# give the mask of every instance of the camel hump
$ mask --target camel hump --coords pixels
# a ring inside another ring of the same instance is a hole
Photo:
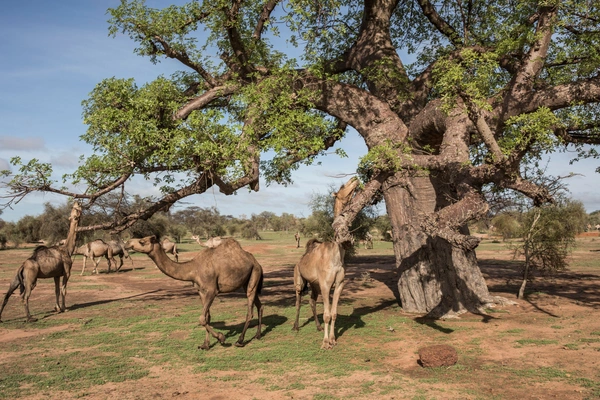
[[[28,258],[36,260],[34,259],[38,256],[38,252],[39,253],[47,249],[48,249],[48,247],[44,245],[39,245],[33,250],[32,255]]]
[[[317,239],[313,239],[315,238],[311,239],[306,243],[305,250],[306,248],[305,254],[311,251],[318,246],[323,243]]]

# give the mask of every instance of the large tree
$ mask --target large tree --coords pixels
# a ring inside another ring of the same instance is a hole
[[[365,184],[334,222],[338,242],[349,240],[348,226],[360,209],[382,195],[393,227],[393,241],[399,275],[398,286],[403,310],[441,315],[471,311],[478,312],[493,302],[475,259],[476,238],[469,235],[466,224],[485,215],[489,208],[484,189],[519,191],[537,204],[553,201],[547,190],[528,180],[523,168],[536,162],[542,154],[568,144],[598,144],[598,108],[600,97],[600,3],[587,0],[441,0],[366,0],[362,3],[345,0],[224,0],[196,1],[159,10],[149,8],[141,1],[123,1],[119,7],[110,10],[110,34],[128,34],[136,44],[135,52],[155,62],[168,57],[181,63],[182,72],[139,86],[131,79],[107,79],[98,84],[84,104],[84,117],[89,129],[82,139],[94,146],[94,152],[69,179],[87,187],[83,194],[57,187],[50,179],[50,167],[35,160],[24,164],[11,182],[14,200],[33,190],[56,191],[91,203],[108,192],[122,191],[132,176],[140,174],[160,186],[163,196],[132,212],[122,212],[110,223],[79,228],[120,231],[191,194],[202,193],[215,184],[226,195],[246,186],[258,191],[260,180],[287,183],[301,163],[309,163],[343,139],[346,129],[355,129],[362,137],[369,151],[358,167]],[[594,147],[580,147],[583,156]]]

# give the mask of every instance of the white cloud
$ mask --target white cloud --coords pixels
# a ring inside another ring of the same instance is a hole
[[[45,142],[43,138],[39,137],[30,137],[24,138],[12,136],[0,136],[0,150],[5,151],[28,151],[43,150],[45,147]]]

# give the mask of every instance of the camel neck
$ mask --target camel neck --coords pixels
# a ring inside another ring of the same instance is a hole
[[[155,263],[160,270],[166,275],[174,279],[185,281],[193,281],[193,279],[195,268],[190,261],[181,263],[175,262],[169,258],[160,244],[161,243],[155,243],[152,250],[147,254]]]

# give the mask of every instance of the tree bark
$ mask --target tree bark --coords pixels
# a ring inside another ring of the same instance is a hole
[[[458,248],[441,238],[429,236],[420,229],[419,224],[426,216],[434,212],[443,200],[439,188],[435,190],[435,180],[427,176],[407,179],[396,176],[384,186],[384,194],[387,210],[393,229],[393,243],[399,277],[398,284],[399,300],[404,311],[414,313],[422,313],[434,318],[454,317],[468,311],[476,313],[485,313],[484,309],[498,300],[490,295],[484,279],[478,266],[475,251]],[[466,226],[461,233],[468,234]]]

